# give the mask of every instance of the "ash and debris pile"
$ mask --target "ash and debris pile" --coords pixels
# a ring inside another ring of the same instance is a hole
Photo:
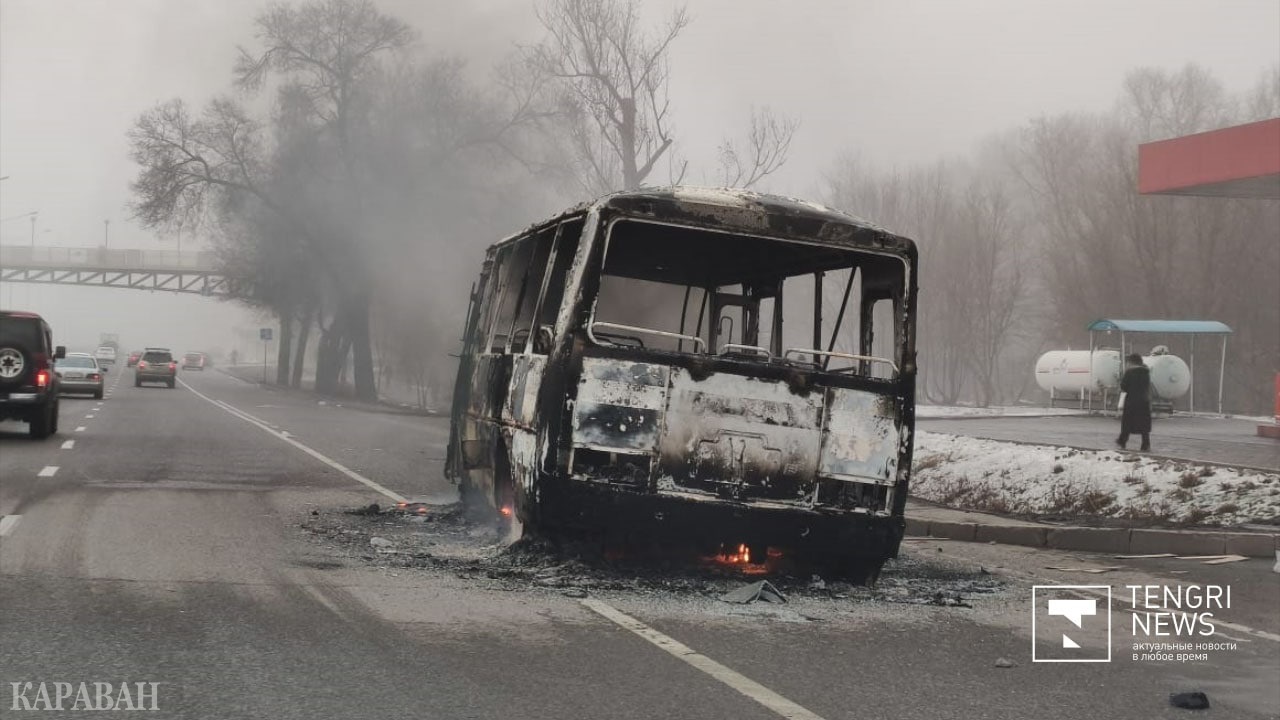
[[[1005,585],[998,577],[975,569],[960,567],[946,560],[904,555],[890,562],[872,588],[801,571],[774,557],[758,564],[730,562],[723,556],[671,556],[640,550],[624,552],[585,542],[557,542],[530,536],[508,544],[496,524],[473,521],[461,505],[433,506],[410,504],[387,508],[374,505],[346,511],[313,511],[299,526],[311,539],[352,560],[384,568],[418,569],[481,583],[500,592],[541,591],[582,598],[595,593],[617,593],[658,598],[701,598],[731,603],[752,602],[785,603],[790,598],[859,602],[877,602],[969,608],[977,597],[999,592]]]

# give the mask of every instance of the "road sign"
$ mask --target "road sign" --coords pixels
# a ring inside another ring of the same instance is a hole
[[[272,328],[260,328],[260,339],[264,341],[268,341],[272,340]]]

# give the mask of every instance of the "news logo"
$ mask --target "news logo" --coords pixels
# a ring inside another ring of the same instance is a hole
[[[1090,586],[1068,585],[1038,585],[1032,587],[1032,662],[1111,662],[1111,587],[1106,585]]]

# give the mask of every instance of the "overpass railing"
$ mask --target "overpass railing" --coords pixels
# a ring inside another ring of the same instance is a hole
[[[165,250],[117,249],[106,248],[60,247],[0,246],[0,267],[15,268],[31,267],[77,269],[94,269],[132,271],[147,270],[151,271],[212,272],[217,270],[215,254],[207,251],[184,252]]]

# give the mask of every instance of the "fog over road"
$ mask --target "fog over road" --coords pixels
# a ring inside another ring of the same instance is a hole
[[[179,388],[133,387],[131,370],[113,370],[106,400],[62,399],[61,433],[49,442],[31,442],[21,424],[0,424],[0,716],[60,716],[13,709],[10,682],[160,682],[157,718],[689,718],[1081,718],[1183,717],[1167,700],[1169,692],[1205,690],[1214,704],[1212,717],[1259,718],[1280,716],[1280,617],[1280,577],[1262,559],[1214,567],[1169,560],[1125,560],[996,546],[939,542],[905,542],[904,557],[886,567],[877,597],[799,595],[786,605],[729,605],[695,592],[592,590],[587,600],[642,622],[646,637],[553,588],[511,586],[490,578],[419,568],[397,568],[335,550],[303,532],[312,510],[328,513],[389,500],[342,469],[400,496],[444,501],[454,492],[442,476],[447,421],[319,404],[308,396],[263,390],[217,372],[181,372]],[[1238,644],[1204,662],[1133,661],[1124,584],[1231,584],[1233,605],[1218,614],[1237,625],[1216,640]],[[1063,665],[1031,663],[1031,585],[1052,582],[1114,586],[1113,662]],[[993,573],[995,592],[960,592],[962,605],[914,603],[920,587],[974,588],[954,578],[985,577],[979,567]],[[1047,566],[1090,567],[1100,564],[1126,567],[1103,575],[1047,570]],[[698,654],[673,655],[653,643],[665,636]],[[311,450],[288,444],[264,425]]]

